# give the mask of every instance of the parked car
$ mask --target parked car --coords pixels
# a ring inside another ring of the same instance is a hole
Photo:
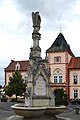
[[[80,104],[80,99],[71,99],[70,102],[73,106],[74,105]]]
[[[0,101],[3,102],[7,102],[7,98],[5,94],[1,93],[0,94]]]

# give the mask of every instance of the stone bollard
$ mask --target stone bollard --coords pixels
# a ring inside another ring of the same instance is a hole
[[[79,108],[77,107],[78,108],[74,108],[75,112],[75,114],[79,114]]]

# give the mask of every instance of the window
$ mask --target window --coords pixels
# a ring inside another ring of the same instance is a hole
[[[59,78],[59,83],[62,83],[62,75],[60,73]]]
[[[55,83],[62,83],[62,75],[60,73],[59,75],[55,74],[53,77],[54,84]]]
[[[57,83],[57,75],[54,75],[54,83]]]
[[[74,90],[74,98],[77,98],[78,96],[78,90],[76,90],[78,89]]]
[[[60,63],[61,61],[61,57],[55,57],[54,59],[54,63]]]
[[[77,74],[74,74],[73,77],[73,83],[76,84],[77,84],[78,78]]]
[[[20,64],[18,62],[15,66],[15,70],[20,70]]]

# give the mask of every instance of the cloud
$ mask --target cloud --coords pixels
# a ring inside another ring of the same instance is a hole
[[[80,52],[79,47],[80,47],[79,43],[80,35],[80,20],[76,18],[75,20],[71,22],[67,28],[65,29],[64,34],[67,41],[70,45],[73,52],[76,56],[80,56]],[[76,45],[76,46],[75,47],[75,45]]]
[[[44,0],[37,1],[39,0],[32,1],[34,0],[26,0],[28,1],[24,0],[17,0],[17,10],[21,11],[22,12],[29,17],[30,16],[32,11],[36,11],[38,10],[40,12],[42,19],[43,22],[42,23],[43,29],[46,30],[46,28],[49,28],[49,30],[55,29],[61,26],[66,27],[65,20],[65,18],[67,23],[69,18],[69,20],[73,19],[72,16],[73,16],[72,9],[73,11],[73,6],[74,6],[76,1],[74,0],[63,0],[65,1],[61,0],[49,0],[45,1],[47,0],[42,1]]]
[[[0,4],[2,4],[0,8],[0,41],[1,39],[0,47],[0,51],[4,51],[3,52],[1,55],[1,60],[10,59],[17,58],[15,59],[21,58],[19,57],[21,53],[22,54],[22,58],[24,58],[25,54],[24,49],[26,52],[27,50],[25,49],[28,49],[28,53],[29,51],[29,49],[28,47],[26,48],[27,41],[28,43],[29,48],[31,46],[29,46],[30,40],[29,41],[27,40],[32,38],[28,35],[31,34],[31,30],[30,32],[28,25],[29,27],[28,20],[25,15],[16,10],[15,5],[13,2],[14,1],[8,0],[9,1],[5,0]],[[7,52],[7,56],[6,54]]]
[[[60,27],[62,27],[63,34],[65,38],[70,45],[74,53],[79,54],[79,52],[75,51],[75,47],[73,40],[74,41],[78,41],[75,43],[79,43],[79,38],[80,24],[79,19],[80,21],[80,0],[46,0],[48,1],[44,0],[0,0],[0,50],[2,53],[0,56],[0,63],[2,66],[2,68],[7,67],[7,66],[11,59],[19,60],[28,59],[29,59],[29,55],[31,44],[32,46],[32,33],[33,29],[32,26],[32,22],[31,13],[37,11],[39,11],[41,16],[41,29],[40,31],[41,35],[40,46],[42,50],[42,57],[46,56],[45,55],[46,49],[48,49],[51,45],[59,33],[60,31]],[[79,44],[77,44],[77,48],[76,49],[79,50]],[[45,47],[43,43],[47,43],[45,45]]]
[[[10,33],[14,33],[16,32],[19,33],[17,32],[21,30],[20,24],[21,25],[23,22],[24,20],[25,22],[26,18],[23,14],[19,13],[21,12],[16,11],[15,6],[10,0],[9,1],[3,2],[2,6],[0,8],[0,29],[1,27],[3,31],[4,29],[4,32]],[[24,23],[23,26],[24,28]],[[22,19],[23,17],[23,21]]]
[[[3,85],[4,83],[4,78],[3,80],[4,77],[4,73],[3,68],[4,67],[0,66],[0,85]]]

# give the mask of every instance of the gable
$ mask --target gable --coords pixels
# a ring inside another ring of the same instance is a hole
[[[12,60],[10,64],[5,68],[5,71],[14,71],[18,62],[19,66],[20,64],[20,69],[19,70],[23,71],[27,71],[27,69],[29,65],[29,60],[20,61],[16,61]]]
[[[39,76],[42,76],[44,80],[48,83],[49,82],[48,78],[43,69],[39,69],[39,70],[34,78],[34,82],[35,81],[37,80]]]

